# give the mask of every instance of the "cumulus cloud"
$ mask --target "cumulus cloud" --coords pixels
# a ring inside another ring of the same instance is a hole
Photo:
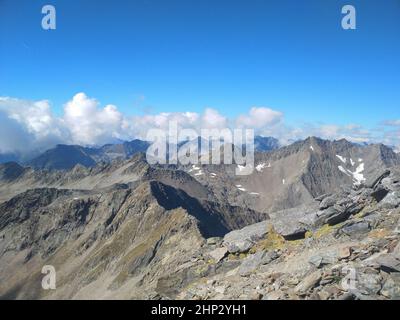
[[[75,143],[86,145],[90,145],[106,143],[117,139],[121,139],[125,137],[124,129],[128,127],[123,116],[114,105],[107,105],[103,108],[99,108],[99,102],[94,99],[88,97],[83,93],[78,93],[65,105],[64,110],[63,124],[69,131],[71,136],[71,140]]]
[[[203,117],[202,118],[203,127],[209,129],[220,129],[225,128],[227,127],[228,119],[224,116],[220,114],[217,110],[209,108],[207,108],[204,113]]]
[[[16,151],[16,149],[20,149],[25,147],[32,143],[33,137],[25,128],[21,127],[20,123],[14,119],[10,118],[4,111],[0,111],[0,152],[5,154],[12,153]]]
[[[173,113],[169,113],[163,112],[163,113],[152,115],[136,116],[131,118],[127,120],[128,126],[127,130],[130,132],[130,135],[138,138],[145,139],[147,134],[147,131],[152,128],[164,130],[168,131],[170,122],[175,122],[179,128],[196,128],[198,124],[200,119],[200,115],[196,113],[192,112]]]
[[[49,149],[58,143],[88,145],[101,145],[115,142],[119,140],[130,140],[136,138],[144,139],[149,129],[154,128],[168,130],[169,124],[173,121],[181,128],[195,129],[200,135],[200,129],[220,129],[228,127],[254,129],[256,134],[276,137],[284,144],[311,136],[317,136],[327,139],[340,139],[344,138],[354,142],[382,142],[400,149],[400,120],[386,121],[379,130],[368,130],[357,124],[340,125],[330,124],[304,124],[300,126],[292,127],[285,124],[283,112],[264,107],[251,107],[247,113],[234,118],[230,118],[222,114],[217,109],[206,108],[203,113],[191,112],[167,112],[128,117],[121,113],[115,105],[101,106],[98,100],[89,97],[84,93],[78,93],[64,105],[62,116],[55,116],[52,112],[50,103],[46,100],[32,101],[6,97],[0,97],[0,153],[25,153]]]
[[[115,142],[119,140],[130,140],[136,138],[145,139],[149,128],[157,128],[167,130],[171,122],[176,122],[179,128],[190,128],[200,131],[201,128],[222,128],[227,126],[228,119],[214,109],[206,108],[203,114],[192,112],[176,112],[170,113],[164,112],[159,114],[127,117],[122,114],[115,105],[107,105],[102,107],[96,99],[88,97],[85,93],[78,93],[64,105],[62,117],[57,117],[52,114],[49,102],[45,100],[39,101],[33,101],[4,97],[0,97],[0,123],[2,124],[0,144],[0,152],[29,152],[33,150],[46,149],[52,147],[58,143],[86,145],[101,145]]]
[[[60,134],[54,122],[54,118],[51,112],[49,102],[45,100],[34,102],[5,97],[0,97],[0,110],[8,114],[8,117],[17,121],[18,123],[23,124],[30,133],[40,136],[47,136],[53,134]]]
[[[51,111],[50,105],[47,100],[43,100],[35,102],[6,97],[0,97],[0,128],[1,126],[0,152],[30,151],[36,148],[45,148],[49,145],[64,141],[68,138],[68,132],[64,131],[60,120],[54,117]]]
[[[237,118],[236,123],[238,127],[247,127],[257,129],[274,126],[280,123],[283,119],[283,113],[278,111],[273,110],[269,108],[263,107],[252,107],[247,115],[242,115]]]

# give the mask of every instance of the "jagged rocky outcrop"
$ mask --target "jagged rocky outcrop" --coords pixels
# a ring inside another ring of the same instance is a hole
[[[385,171],[372,187],[360,186],[354,190],[323,196],[318,199],[319,205],[304,206],[270,214],[272,219],[226,234],[221,242],[212,241],[206,250],[212,253],[223,248],[227,253],[219,260],[215,269],[222,269],[223,264],[228,270],[209,273],[206,278],[196,282],[179,294],[177,298],[194,299],[313,299],[317,300],[336,299],[340,300],[391,299],[400,299],[400,196],[398,192],[400,188],[400,173],[398,168],[393,168],[389,174]],[[375,192],[382,189],[388,190],[385,196],[376,198]],[[338,217],[338,212],[348,212],[337,219],[331,219],[332,215]],[[334,209],[329,214],[325,214],[328,209]],[[254,233],[254,241],[250,240]],[[294,215],[294,219],[289,218]]]

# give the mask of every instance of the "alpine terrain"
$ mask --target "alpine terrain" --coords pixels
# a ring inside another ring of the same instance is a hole
[[[222,165],[149,165],[144,153],[149,143],[138,140],[96,148],[60,145],[25,163],[7,162],[0,164],[0,299],[318,299],[400,299],[400,155],[383,144],[358,145],[345,140],[332,141],[311,137],[283,147],[275,139],[257,137],[254,168],[250,175],[235,175],[238,164]],[[56,272],[56,290],[43,290],[42,283],[44,266],[53,266]]]

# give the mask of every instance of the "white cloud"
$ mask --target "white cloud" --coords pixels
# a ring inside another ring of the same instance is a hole
[[[280,123],[283,119],[283,113],[278,111],[273,110],[269,108],[261,107],[252,107],[247,115],[242,115],[237,118],[236,123],[238,127],[246,127],[250,128],[259,129],[270,126],[274,126]]]
[[[4,111],[0,111],[0,153],[11,153],[15,151],[31,144],[33,139],[33,137],[25,128],[21,127],[20,123],[16,120],[9,117]]]
[[[136,116],[126,120],[127,125],[127,129],[130,133],[131,136],[137,137],[143,139],[147,136],[147,131],[151,128],[155,128],[164,130],[168,130],[170,122],[177,122],[178,127],[185,128],[196,128],[200,122],[200,115],[196,113],[192,112],[173,113],[169,113],[163,112],[163,113],[152,115]]]
[[[6,97],[0,97],[0,112],[2,115],[0,118],[1,135],[0,142],[0,152],[31,151],[37,149],[47,148],[49,146],[68,139],[68,132],[64,131],[59,119],[55,118],[51,112],[49,101],[43,100],[35,102]]]
[[[202,123],[204,128],[211,129],[225,128],[227,127],[228,119],[220,114],[217,110],[209,108],[207,108],[204,113],[202,117]]]
[[[33,150],[50,148],[59,143],[87,145],[101,145],[119,140],[128,140],[136,138],[145,138],[148,130],[152,128],[157,128],[168,130],[169,123],[173,121],[177,123],[180,128],[192,128],[200,131],[201,128],[221,128],[227,126],[227,118],[223,116],[215,109],[207,108],[203,114],[192,112],[158,113],[160,114],[129,117],[124,116],[115,105],[107,105],[102,108],[97,100],[89,97],[84,93],[78,93],[64,105],[63,114],[60,118],[52,114],[49,102],[45,100],[39,101],[33,101],[4,97],[0,97],[0,119],[2,126],[0,142],[0,153],[11,152],[29,152]],[[16,137],[10,140],[9,136]],[[18,143],[12,141],[18,139]]]
[[[216,109],[206,108],[202,114],[194,112],[181,112],[150,114],[139,116],[128,117],[122,114],[115,105],[107,105],[102,107],[99,102],[83,93],[78,93],[64,105],[64,113],[60,116],[56,116],[52,113],[50,104],[47,100],[31,101],[6,97],[0,97],[0,153],[42,151],[52,147],[58,143],[89,145],[100,145],[118,140],[130,140],[136,138],[144,139],[150,128],[168,129],[170,121],[175,121],[180,128],[191,128],[200,133],[200,129],[222,128],[235,126],[237,128],[253,128],[256,134],[276,137],[284,144],[311,136],[316,136],[327,139],[339,139],[344,138],[356,142],[382,142],[400,149],[400,124],[397,120],[385,122],[379,130],[367,130],[357,124],[340,125],[330,124],[305,124],[301,126],[293,127],[284,124],[284,116],[282,112],[263,107],[252,107],[248,113],[232,119],[220,113]]]
[[[47,136],[51,134],[61,134],[57,129],[57,126],[54,122],[54,118],[51,112],[50,105],[47,100],[43,100],[35,102],[28,101],[5,97],[0,97],[0,110],[8,114],[8,117],[17,121],[18,123],[23,124],[30,133],[41,136]]]
[[[64,110],[63,122],[70,132],[72,141],[77,144],[90,145],[103,144],[116,139],[122,139],[125,135],[124,128],[126,129],[123,116],[114,105],[108,105],[103,108],[99,108],[99,103],[95,99],[89,98],[83,93],[79,93],[74,96],[72,100],[66,103]]]

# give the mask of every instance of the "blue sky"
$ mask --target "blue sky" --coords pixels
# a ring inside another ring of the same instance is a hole
[[[286,125],[296,126],[304,123],[345,125],[353,122],[370,129],[386,120],[400,119],[400,0],[341,1],[337,0],[272,1],[260,0],[135,0],[131,1],[59,0],[34,1],[30,0],[0,0],[0,95],[35,101],[45,99],[49,100],[56,115],[61,115],[64,104],[80,91],[95,98],[103,105],[114,104],[124,115],[139,115],[144,113],[177,112],[191,111],[200,113],[207,107],[215,108],[222,114],[232,117],[245,113],[253,106],[265,106],[284,113]],[[57,30],[46,31],[41,28],[41,7],[46,4],[55,5],[57,12]],[[353,4],[357,11],[357,30],[342,30],[341,25],[341,7],[346,4]]]

